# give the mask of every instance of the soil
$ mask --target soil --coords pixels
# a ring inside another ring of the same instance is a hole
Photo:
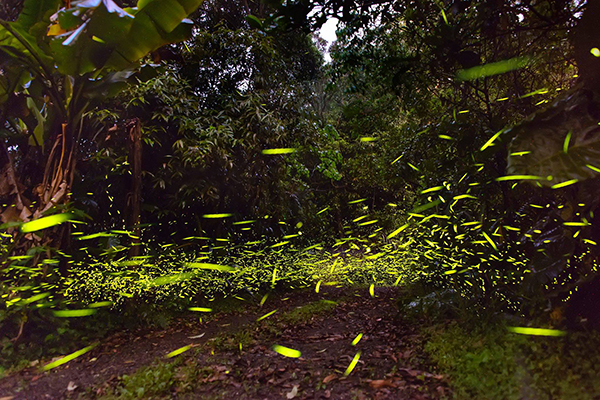
[[[249,304],[233,312],[212,314],[209,321],[199,323],[198,317],[179,320],[166,329],[160,329],[119,332],[107,338],[91,351],[59,367],[43,373],[38,366],[23,370],[0,380],[0,400],[28,399],[101,398],[105,395],[118,393],[123,384],[122,376],[133,374],[142,367],[176,362],[176,372],[167,389],[151,398],[204,399],[418,399],[445,398],[451,396],[446,379],[428,361],[423,350],[423,338],[415,327],[415,321],[402,319],[394,300],[399,293],[397,288],[376,288],[374,297],[365,289],[354,289],[325,286],[318,292],[305,290],[269,297],[264,305]],[[334,308],[292,321],[285,319],[285,315],[300,307],[324,299],[338,302]],[[272,350],[274,343],[301,351],[300,358],[286,357]],[[184,346],[191,346],[190,350],[172,358],[164,357],[169,353]],[[256,319],[275,309],[276,313],[257,323]],[[354,369],[346,373],[349,366],[358,353],[359,358]],[[239,348],[238,337],[245,337],[245,344]],[[353,346],[352,341],[362,333],[362,338]]]

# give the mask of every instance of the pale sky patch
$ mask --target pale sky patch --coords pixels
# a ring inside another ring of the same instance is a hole
[[[321,28],[318,32],[318,34],[320,37],[328,42],[328,49],[336,40],[337,40],[336,31],[339,20],[336,18],[329,18],[326,22]],[[331,62],[331,58],[327,49],[324,55],[325,60],[327,63]]]

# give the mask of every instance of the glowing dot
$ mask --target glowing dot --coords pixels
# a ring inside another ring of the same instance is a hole
[[[590,50],[590,52],[591,54],[596,57],[600,57],[600,49],[599,49],[595,47]]]

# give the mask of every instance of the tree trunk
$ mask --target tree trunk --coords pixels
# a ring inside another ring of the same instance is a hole
[[[130,222],[134,235],[129,253],[130,257],[141,256],[141,230],[140,226],[141,220],[141,203],[142,181],[142,154],[141,131],[141,121],[137,118],[133,120],[129,133],[130,145],[129,163],[132,169],[132,190],[130,200],[131,201],[130,208],[131,206]]]

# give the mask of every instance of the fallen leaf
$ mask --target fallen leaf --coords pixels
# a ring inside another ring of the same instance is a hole
[[[212,382],[226,380],[228,377],[229,371],[227,367],[225,366],[220,365],[216,365],[211,367],[215,372],[210,376],[209,377],[204,379],[203,382]]]
[[[405,358],[410,358],[413,352],[411,351],[413,350],[408,350],[402,354],[401,355],[402,358],[407,359]]]
[[[369,386],[370,386],[375,389],[377,389],[388,386],[389,385],[389,381],[387,380],[373,380],[369,382]]]
[[[190,339],[197,339],[202,337],[206,334],[204,333],[198,335],[187,337]]]
[[[404,372],[410,376],[413,377],[423,374],[423,372],[416,370],[405,368],[400,368],[399,371]]]
[[[388,379],[382,380],[384,379],[380,380],[375,380],[369,381],[369,385],[373,388],[375,389],[379,389],[387,387],[390,387],[395,388],[405,386],[405,384],[403,381],[396,379],[397,380]]]
[[[336,375],[334,374],[330,374],[323,379],[323,383],[326,384],[330,382],[335,379],[336,379]]]
[[[433,374],[428,372],[416,370],[405,368],[400,368],[399,371],[409,375],[411,377],[419,377],[419,379],[426,378],[431,378],[439,380],[441,380],[445,379],[445,376],[440,374]]]
[[[368,398],[363,391],[359,390],[355,393],[356,398],[359,400],[367,400]]]
[[[442,380],[445,379],[445,376],[441,374],[432,374],[424,371],[423,376],[436,379],[438,380]]]
[[[15,397],[13,396],[4,396],[6,397],[1,397],[0,400],[11,400]]]
[[[296,397],[298,393],[298,386],[296,385],[294,385],[291,391],[286,394],[286,398],[288,399],[292,399]]]
[[[222,373],[216,373],[207,378],[202,381],[206,382],[210,382],[221,381],[227,379],[227,375]]]
[[[74,381],[70,381],[68,384],[67,389],[67,391],[72,392],[70,391],[74,391],[78,386],[75,383]]]
[[[39,364],[39,360],[33,360],[35,361],[31,361],[29,365],[31,366],[29,367],[34,367]]]

